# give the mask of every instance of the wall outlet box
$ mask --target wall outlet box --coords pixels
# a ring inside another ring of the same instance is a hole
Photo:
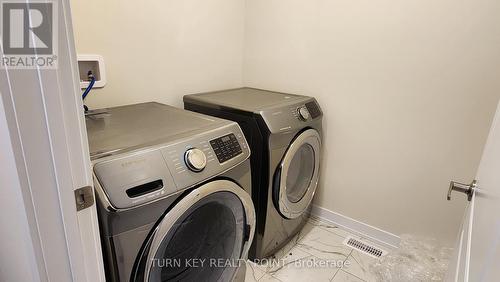
[[[88,72],[91,71],[94,76],[96,80],[94,84],[93,88],[101,88],[105,86],[106,82],[106,78],[104,61],[103,57],[99,55],[89,54],[78,54],[77,57],[79,73],[80,83],[80,89],[86,89],[90,82],[88,78]]]

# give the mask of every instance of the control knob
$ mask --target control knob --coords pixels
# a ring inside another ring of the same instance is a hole
[[[207,162],[205,154],[202,150],[195,148],[191,148],[186,151],[184,156],[184,160],[186,165],[188,169],[194,172],[201,172],[206,166]]]
[[[306,107],[301,107],[297,110],[299,118],[304,121],[308,120],[310,118],[310,114]]]

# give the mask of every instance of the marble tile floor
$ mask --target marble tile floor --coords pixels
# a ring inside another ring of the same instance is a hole
[[[356,238],[360,237],[349,233],[349,232],[315,218],[311,218],[304,227],[302,231],[286,246],[276,254],[273,259],[262,261],[258,263],[248,261],[245,281],[250,282],[264,282],[268,281],[275,282],[295,282],[310,281],[319,282],[323,281],[342,282],[352,281],[357,282],[372,282],[376,281],[375,275],[369,271],[369,267],[376,259],[343,245],[344,239],[350,235]]]

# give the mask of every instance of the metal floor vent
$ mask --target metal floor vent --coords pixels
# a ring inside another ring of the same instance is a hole
[[[387,253],[388,252],[384,250],[373,246],[371,244],[361,240],[350,237],[348,237],[344,240],[344,244],[350,247],[368,255],[375,258],[379,258]]]

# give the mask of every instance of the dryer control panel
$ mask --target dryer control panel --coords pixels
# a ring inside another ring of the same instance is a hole
[[[306,127],[310,126],[314,127],[320,121],[322,116],[322,112],[318,104],[314,98],[310,97],[306,97],[301,99],[296,99],[287,104],[270,107],[259,112],[267,125],[271,133],[279,133],[300,130]]]

